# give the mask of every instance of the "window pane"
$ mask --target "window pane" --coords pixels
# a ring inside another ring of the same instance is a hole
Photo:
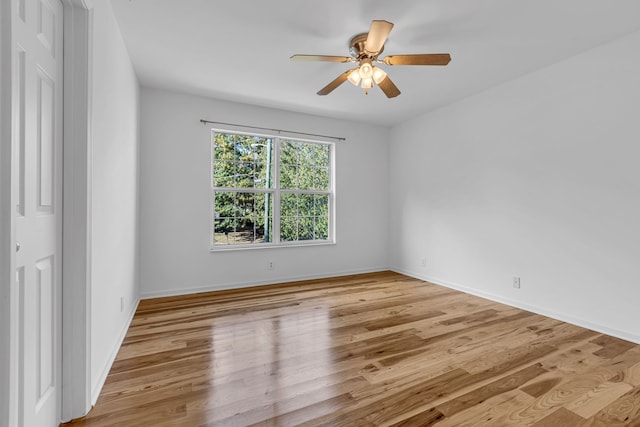
[[[315,217],[316,223],[314,231],[316,240],[327,240],[329,235],[328,230],[329,230],[328,225],[328,216],[321,216],[319,217]]]
[[[255,239],[256,243],[269,242],[273,241],[273,195],[270,193],[255,193],[255,209],[254,213],[255,223]]]
[[[265,173],[266,171],[265,164],[258,162],[254,164],[254,175],[253,177],[254,187],[259,188],[266,188]]]
[[[214,158],[221,160],[235,160],[235,145],[233,139],[229,135],[223,134],[215,134],[214,139]]]
[[[249,188],[253,187],[253,183],[254,167],[252,163],[244,162],[239,162],[236,164],[235,183],[235,187],[245,188]]]
[[[256,218],[255,227],[255,234],[256,243],[267,243],[273,241],[273,216],[260,217],[260,216]]]
[[[258,153],[261,146],[265,142],[264,138],[246,135],[230,135],[234,139],[235,145],[236,155],[239,160],[247,162],[254,162],[256,159],[256,153]]]
[[[329,214],[329,196],[325,195],[314,195],[314,203],[315,227],[314,231],[316,240],[327,240],[329,233],[329,220],[328,222]]]
[[[298,200],[298,208],[299,216],[314,216],[314,195],[308,194],[300,194]]]
[[[298,165],[305,165],[310,166],[314,164],[315,153],[317,144],[305,143],[299,143],[298,150]]]
[[[314,172],[313,168],[307,165],[298,167],[298,184],[297,188],[303,190],[308,190],[313,189]]]
[[[234,193],[228,192],[216,192],[214,195],[214,218],[223,218],[234,217]]]
[[[290,141],[282,141],[280,145],[280,161],[281,165],[294,165],[298,164],[298,156],[297,143]]]
[[[251,217],[254,210],[254,193],[234,193],[235,197],[235,213],[237,217],[242,218],[247,218]]]
[[[313,216],[328,216],[328,195],[314,195],[314,209]]]
[[[281,228],[280,239],[283,241],[294,241],[298,240],[297,229],[297,217],[282,217],[281,219],[280,230]]]
[[[234,244],[235,218],[222,218],[214,220],[214,244]]]
[[[297,166],[293,165],[283,165],[280,169],[280,187],[284,189],[297,189]]]
[[[246,157],[251,159],[255,162],[266,164],[270,154],[272,154],[273,142],[270,138],[251,137],[246,148]]]
[[[318,190],[327,191],[329,188],[329,179],[328,168],[323,167],[315,168],[315,173],[314,180],[313,189]]]
[[[281,203],[280,210],[281,216],[296,216],[298,212],[298,194],[290,194],[282,193],[281,196]]]
[[[254,222],[245,218],[238,222],[234,236],[236,244],[248,244],[255,243],[254,228]]]
[[[272,163],[264,164],[266,163],[255,163],[254,184],[255,188],[273,188],[273,167]]]
[[[232,161],[219,160],[215,160],[213,165],[214,169],[214,178],[213,185],[217,187],[230,187],[234,185],[235,167],[235,163]]]
[[[298,240],[314,240],[314,217],[300,217],[298,221]]]
[[[328,167],[330,158],[329,154],[330,154],[328,145],[320,144],[313,144],[314,148],[313,157],[313,163],[318,166]]]

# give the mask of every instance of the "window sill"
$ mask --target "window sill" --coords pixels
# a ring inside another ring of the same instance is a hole
[[[251,250],[264,249],[287,248],[296,247],[306,247],[325,246],[336,245],[335,241],[318,241],[316,242],[303,243],[293,242],[289,243],[269,244],[236,245],[221,245],[211,246],[209,249],[210,252],[233,251]]]

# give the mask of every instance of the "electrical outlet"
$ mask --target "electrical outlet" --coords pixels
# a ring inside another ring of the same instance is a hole
[[[513,276],[513,288],[519,289],[520,287],[520,277]]]
[[[425,258],[421,258],[420,263],[422,267],[426,267],[427,265],[427,259]]]
[[[274,266],[274,265],[273,261],[269,261],[268,264],[268,270],[273,270]]]

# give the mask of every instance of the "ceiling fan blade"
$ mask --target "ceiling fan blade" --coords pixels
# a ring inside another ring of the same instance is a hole
[[[393,24],[387,21],[381,20],[373,20],[371,24],[365,44],[364,48],[368,53],[373,54],[377,54],[381,51],[388,36],[393,27]]]
[[[348,76],[353,70],[351,69],[346,71],[340,75],[335,79],[319,91],[316,93],[319,95],[326,95],[330,93],[347,80]]]
[[[383,80],[378,83],[378,85],[388,98],[392,98],[398,96],[401,92],[388,76],[386,76]]]
[[[396,55],[386,56],[383,60],[383,62],[389,65],[434,65],[443,66],[448,64],[451,59],[450,54],[420,54]]]
[[[339,56],[317,55],[313,55],[297,54],[290,57],[291,60],[296,61],[312,61],[335,62],[342,62],[340,63],[348,62],[352,62],[355,60],[351,57],[345,56]]]

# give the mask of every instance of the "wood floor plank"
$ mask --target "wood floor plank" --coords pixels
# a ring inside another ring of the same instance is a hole
[[[539,376],[547,371],[542,368],[540,364],[534,364],[523,369],[513,374],[504,377],[487,385],[477,388],[462,396],[450,400],[442,405],[438,405],[436,409],[446,416],[450,416],[481,403],[492,397],[517,388],[521,385]]]
[[[91,426],[397,426],[578,426],[640,426],[640,345],[389,271],[365,274],[146,300],[141,302],[96,404],[87,416],[73,421],[68,425]]]
[[[512,413],[516,413],[529,405],[533,400],[530,396],[515,389],[505,393],[495,396],[466,410],[445,418],[438,423],[438,427],[465,427],[488,426],[526,426],[532,424],[522,423],[522,418],[518,417],[510,419]]]
[[[585,421],[585,419],[565,408],[559,408],[544,418],[534,424],[533,423],[533,427],[562,427],[581,426]]]
[[[602,346],[602,349],[593,354],[607,358],[611,358],[620,354],[634,347],[633,343],[623,340],[617,338],[604,335],[603,335],[591,341],[592,342]]]
[[[625,370],[623,376],[626,382],[634,386],[640,386],[640,362],[633,365]]]
[[[640,426],[640,387],[636,387],[610,404],[592,417],[580,427],[614,427],[631,425],[636,426]]]
[[[630,385],[625,383],[612,383],[607,381],[590,390],[579,398],[564,406],[574,413],[585,418],[591,417],[610,404],[614,402],[634,388]]]
[[[443,414],[435,408],[431,408],[427,410],[420,411],[416,414],[389,425],[391,427],[418,427],[431,426],[436,424],[445,418]]]

